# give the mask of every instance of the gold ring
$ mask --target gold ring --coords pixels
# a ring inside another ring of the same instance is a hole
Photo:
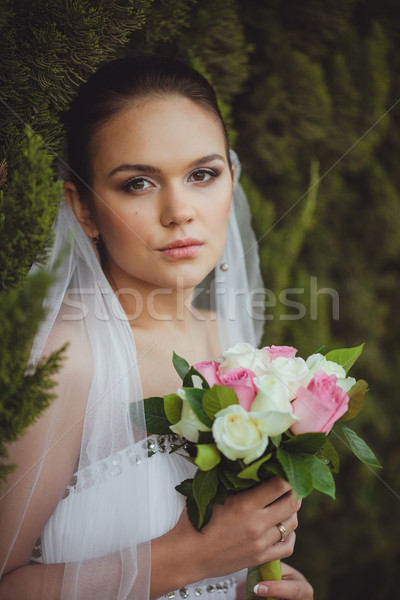
[[[283,524],[282,523],[278,523],[276,526],[278,529],[281,535],[281,539],[278,541],[282,542],[285,542],[288,534],[287,530]]]

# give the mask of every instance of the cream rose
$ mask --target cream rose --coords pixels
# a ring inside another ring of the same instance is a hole
[[[275,436],[281,434],[292,426],[298,419],[294,414],[290,400],[290,392],[288,388],[275,373],[270,373],[254,379],[258,392],[251,406],[250,413],[256,421],[259,429],[269,436]]]
[[[237,343],[222,354],[219,360],[220,364],[219,369],[220,374],[224,374],[236,368],[241,367],[251,370],[256,376],[260,376],[265,373],[271,361],[268,350],[262,349],[258,349],[248,343]]]
[[[216,415],[212,430],[216,444],[221,453],[231,460],[244,459],[244,462],[247,464],[260,457],[265,450],[268,444],[268,437],[265,433],[261,432],[251,414],[245,410],[239,405],[235,404],[219,411]]]
[[[310,380],[317,371],[323,371],[328,375],[336,375],[337,379],[336,385],[340,386],[347,393],[356,382],[355,378],[351,377],[346,377],[346,373],[343,367],[336,362],[327,360],[325,356],[319,353],[307,357],[306,364],[310,371]]]
[[[292,358],[278,357],[270,364],[269,372],[275,373],[279,379],[287,384],[289,395],[289,399],[292,400],[296,397],[296,391],[298,387],[307,385],[311,378],[310,373],[305,361],[299,357]]]
[[[182,407],[181,418],[175,425],[171,425],[170,429],[175,433],[182,436],[188,440],[197,443],[199,438],[199,431],[210,431],[210,429],[199,420],[186,398],[186,393],[184,389],[178,389],[177,394],[182,400]]]

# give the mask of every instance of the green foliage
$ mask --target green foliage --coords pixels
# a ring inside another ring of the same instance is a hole
[[[245,39],[236,0],[155,0],[149,16],[143,29],[132,36],[129,46],[123,53],[132,55],[151,54],[168,56],[182,60],[199,71],[210,80],[216,90],[221,111],[228,126],[231,143],[233,143],[236,134],[231,115],[231,105],[234,95],[242,90],[248,73],[248,56],[251,46]]]
[[[197,447],[197,457],[196,455],[195,463],[201,470],[206,471],[213,469],[221,460],[221,455],[214,443],[209,444],[199,444]]]
[[[369,0],[360,0],[260,2],[256,0],[240,0],[241,17],[247,39],[255,47],[249,58],[249,77],[243,93],[234,99],[234,123],[238,132],[237,145],[247,175],[244,183],[252,204],[255,225],[260,242],[264,279],[270,293],[264,343],[289,343],[308,355],[323,343],[330,347],[353,345],[366,338],[367,346],[355,369],[365,373],[371,388],[357,429],[377,450],[384,469],[379,478],[351,457],[341,460],[341,474],[337,482],[337,500],[332,504],[313,494],[304,503],[293,563],[309,576],[320,598],[375,598],[379,600],[398,592],[393,581],[400,556],[393,540],[400,535],[398,497],[400,491],[397,413],[400,365],[398,345],[400,330],[398,271],[400,252],[400,172],[396,161],[400,145],[400,98],[399,4],[388,0],[376,4]],[[319,185],[308,225],[303,220],[313,160],[319,165]],[[394,524],[393,535],[382,536],[380,524],[389,516]],[[297,253],[291,254],[292,232],[301,238]],[[299,304],[284,304],[285,298]],[[333,310],[337,299],[339,315]],[[293,293],[280,296],[287,289]]]
[[[143,25],[152,0],[126,0],[101,3],[90,0],[76,0],[72,2],[37,0],[33,3],[27,0],[17,1],[9,0],[3,3],[0,23],[1,87],[1,109],[0,122],[2,157],[6,156],[10,172],[14,167],[14,161],[18,159],[19,146],[23,137],[24,123],[31,123],[34,129],[56,153],[60,150],[63,138],[62,129],[57,112],[66,109],[77,88],[96,68],[99,64],[115,56],[118,49],[126,43],[130,34]]]
[[[46,247],[49,243],[49,230],[56,213],[62,191],[61,182],[56,180],[52,165],[53,157],[46,149],[41,139],[35,135],[30,127],[26,127],[24,139],[20,146],[20,154],[18,159],[17,168],[13,171],[7,186],[7,192],[0,190],[0,290],[6,290],[11,288],[24,278],[33,262],[44,258]]]
[[[202,402],[205,411],[210,419],[215,419],[215,415],[221,410],[233,404],[238,404],[238,398],[234,391],[230,388],[218,385],[213,385],[212,388],[205,392]]]
[[[353,348],[339,349],[332,350],[328,352],[325,356],[327,360],[335,362],[342,366],[347,374],[350,369],[361,355],[365,344],[362,344],[358,346]]]
[[[170,428],[169,429],[170,423],[166,415],[164,407],[164,399],[160,397],[150,397],[146,399],[146,426],[148,433],[152,434],[153,433],[164,435],[171,433]],[[134,405],[131,405],[131,417],[135,415],[135,410]]]
[[[43,260],[50,242],[49,232],[62,192],[61,186],[52,167],[64,140],[58,112],[65,109],[80,84],[104,61],[113,57],[132,32],[143,25],[152,0],[124,0],[117,2],[100,3],[89,0],[78,0],[71,2],[40,0],[36,2],[5,0],[0,15],[0,78],[1,84],[0,107],[0,297],[1,349],[0,457],[7,458],[5,442],[15,440],[48,404],[51,398],[52,376],[60,364],[61,351],[52,355],[35,369],[25,372],[31,342],[42,315],[41,303],[51,280],[48,275],[40,274],[25,281],[26,274],[34,260]],[[4,479],[11,466],[1,462],[0,477]]]
[[[0,482],[14,467],[6,462],[7,456],[6,443],[16,440],[25,428],[34,421],[42,410],[46,408],[53,397],[51,390],[53,383],[52,377],[61,364],[64,348],[46,358],[37,366],[26,369],[31,343],[39,323],[44,315],[42,301],[53,280],[48,273],[42,271],[29,278],[10,292],[0,292],[0,398]]]
[[[184,359],[174,352],[173,353],[173,357],[172,361],[175,369],[178,374],[181,378],[183,380],[189,371],[190,370],[190,366],[188,362]]]
[[[175,424],[180,420],[182,409],[182,399],[176,394],[171,394],[164,397],[164,409],[166,416],[170,423]]]

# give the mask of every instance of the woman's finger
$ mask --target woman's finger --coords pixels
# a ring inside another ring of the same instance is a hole
[[[271,504],[291,490],[291,487],[289,483],[278,477],[275,477],[267,482],[260,484],[245,492],[244,493],[253,501],[255,506],[262,508]]]
[[[255,593],[261,597],[270,597],[279,598],[283,600],[313,600],[314,595],[313,588],[300,572],[282,562],[282,570],[283,576],[282,580],[260,582],[255,589]]]

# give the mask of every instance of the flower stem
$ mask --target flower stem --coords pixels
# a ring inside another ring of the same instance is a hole
[[[246,600],[259,600],[261,597],[254,593],[254,586],[261,581],[269,581],[282,579],[281,560],[276,560],[253,567],[249,568],[246,583]],[[277,599],[269,598],[269,600],[275,600]]]

